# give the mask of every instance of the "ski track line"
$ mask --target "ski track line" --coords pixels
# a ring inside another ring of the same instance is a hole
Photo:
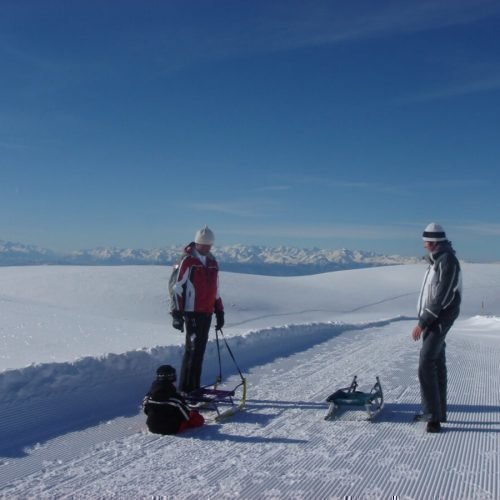
[[[499,446],[500,416],[499,398],[500,390],[500,385],[498,377],[500,353],[498,348],[491,346],[475,345],[467,340],[459,346],[462,362],[466,361],[468,386],[458,387],[456,400],[466,400],[478,406],[478,411],[468,414],[464,411],[460,412],[458,416],[460,425],[464,426],[466,445],[456,450],[450,450],[450,453],[461,453],[463,465],[459,471],[453,471],[462,477],[464,488],[464,495],[475,495],[485,498],[498,498],[498,484],[494,479],[498,480],[498,464],[500,456]],[[485,401],[490,402],[492,408],[497,407],[497,412],[481,411],[481,404]],[[476,454],[472,454],[468,451],[474,448],[474,440],[478,441],[476,445],[481,451]],[[479,436],[474,436],[474,430],[479,430]],[[496,412],[496,421],[490,421]],[[493,497],[488,496],[489,492],[493,492]],[[496,351],[497,356],[491,355]]]
[[[114,467],[115,471],[118,472],[117,469],[117,467]],[[73,493],[74,491],[74,486],[76,485],[73,485]],[[125,464],[122,463],[123,466],[125,466],[126,462]],[[217,478],[217,476],[214,477]],[[87,480],[89,479],[88,477]]]
[[[415,440],[415,426],[400,422],[383,421],[379,423],[348,421],[325,422],[326,406],[307,409],[293,408],[293,402],[324,403],[324,398],[337,387],[349,385],[353,367],[357,374],[367,374],[371,380],[359,377],[361,388],[374,382],[373,370],[378,369],[387,402],[391,402],[388,394],[395,393],[395,401],[414,403],[419,390],[415,375],[418,349],[409,342],[409,330],[404,336],[394,333],[378,347],[377,338],[381,328],[351,333],[352,337],[340,336],[299,353],[275,361],[273,375],[265,374],[257,385],[252,387],[252,400],[291,402],[287,409],[263,409],[274,419],[264,427],[251,425],[242,413],[226,424],[198,430],[183,437],[185,441],[181,447],[173,448],[169,445],[181,437],[149,439],[151,435],[134,435],[117,442],[116,448],[88,456],[52,472],[53,485],[49,485],[47,473],[38,475],[40,497],[63,498],[88,498],[105,493],[111,496],[117,492],[128,492],[130,473],[122,474],[125,468],[151,481],[139,494],[158,494],[155,478],[169,467],[162,491],[175,498],[190,498],[214,496],[221,498],[257,498],[270,495],[278,498],[339,496],[348,494],[361,498],[381,498],[391,494],[415,498],[439,498],[442,494],[452,498],[498,498],[498,435],[483,432],[478,439],[474,431],[481,424],[498,431],[498,426],[490,423],[493,414],[498,420],[499,412],[490,414],[459,411],[453,414],[452,425],[460,425],[471,431],[463,433],[461,440],[446,439],[447,431],[441,436],[421,435]],[[485,401],[498,402],[498,382],[493,374],[498,372],[499,349],[483,348],[464,337],[450,340],[449,359],[450,373],[460,365],[466,375],[463,384],[450,384],[450,400],[480,405]],[[283,440],[283,436],[309,441],[304,448],[297,449]],[[237,441],[213,441],[219,428]],[[74,474],[78,462],[85,472],[62,483],[65,474]],[[224,462],[212,470],[206,466],[212,459]],[[469,377],[479,366],[486,377]],[[399,382],[392,390],[383,380],[391,381],[393,376]],[[411,361],[403,382],[400,376],[410,357]],[[191,456],[201,457],[200,463],[193,466]],[[108,466],[96,471],[95,462]],[[453,468],[458,453],[461,466]],[[182,466],[192,464],[189,474]],[[269,444],[251,438],[269,439]],[[361,474],[354,470],[362,462]],[[400,356],[396,362],[392,359],[394,352]],[[290,381],[302,381],[296,388]],[[190,492],[186,492],[186,482],[190,482]],[[32,494],[37,490],[30,487],[27,492]],[[21,485],[15,493],[24,492]]]
[[[382,304],[389,303],[398,299],[411,296],[417,296],[419,295],[415,292],[408,292],[410,293],[406,293],[393,296],[382,299],[374,302],[359,306],[355,308],[354,308],[344,312],[346,313],[353,313],[373,306]]]
[[[408,478],[406,482],[414,480],[418,478],[418,473],[421,471],[412,471],[406,467],[401,466],[397,469],[400,474],[405,476]],[[438,452],[433,455],[433,459],[436,460],[440,458],[442,454],[441,452]],[[429,439],[433,439],[434,437],[427,436],[423,442],[425,443],[429,441]],[[432,476],[432,470],[436,469],[431,469],[428,474]],[[465,449],[472,449],[468,446],[466,446]],[[486,497],[488,495],[486,492]],[[459,496],[462,498],[464,496]],[[423,471],[428,473],[425,470]]]
[[[277,434],[286,423],[281,419],[277,419],[271,424],[266,426],[266,435],[272,435]],[[224,470],[220,471],[215,471],[206,478],[211,481],[215,481],[220,480],[228,473]],[[269,454],[268,452],[265,456],[271,461],[275,461],[276,451],[273,451]],[[261,392],[256,395],[257,399],[261,398],[267,398],[271,395],[266,391],[265,393]],[[288,410],[287,415],[288,413],[287,420],[293,414],[294,410]],[[287,393],[284,393],[288,400],[295,395]],[[301,376],[303,377],[302,367],[298,367],[295,371],[299,371]],[[276,389],[274,387],[271,396]],[[315,369],[312,369],[313,374],[314,373]],[[290,386],[290,383],[285,385]],[[296,373],[294,377],[297,377]],[[255,434],[255,432],[251,434]],[[261,459],[262,462],[262,456]]]
[[[294,415],[301,416],[302,412],[301,410],[297,410],[294,412],[290,411],[272,426],[272,433],[270,425],[266,427],[266,434],[272,434],[282,429],[285,431],[289,430],[290,425],[290,421],[293,421]],[[270,455],[265,455],[264,460],[260,460],[260,464],[257,468],[260,470],[265,469],[266,464],[271,467],[277,462],[276,457],[277,453],[273,453]],[[255,498],[255,495],[259,495],[263,491],[260,491],[260,486],[256,486],[255,491],[250,490],[245,492],[245,497],[251,497]],[[308,426],[302,426],[302,432],[306,438],[310,438],[311,432],[308,432]],[[281,468],[271,474],[271,477],[278,476],[278,477],[283,475]],[[317,447],[313,445],[313,453],[312,460],[315,461],[317,460]],[[256,395],[258,396],[269,397],[269,392]],[[326,412],[326,404],[321,412],[321,418]],[[289,400],[294,394],[287,393],[286,395]],[[293,423],[292,428],[296,429],[301,427]],[[181,492],[172,491],[169,489],[166,490],[175,495],[175,494]],[[308,388],[313,386],[309,382],[305,384]],[[299,366],[296,371],[302,371],[302,366]],[[324,359],[321,363],[321,367],[325,367]],[[296,430],[295,432],[295,436],[300,438],[300,432],[298,435]],[[316,418],[312,420],[312,425],[315,425]],[[311,468],[313,469],[317,469],[315,463]],[[364,423],[368,429],[369,423]],[[355,356],[356,354],[351,351],[351,355]],[[310,371],[315,372],[314,366]],[[324,389],[323,390],[323,395],[327,395]],[[307,397],[308,400],[315,399],[313,398]],[[296,373],[293,378],[297,377]],[[292,458],[292,464],[294,459],[296,458]],[[329,370],[326,367],[325,370]],[[329,423],[325,423],[328,425]],[[324,378],[323,381],[324,384]]]
[[[321,309],[306,309],[302,310],[280,313],[268,314],[266,315],[254,316],[238,322],[231,322],[226,324],[228,328],[239,326],[261,320],[265,319],[285,317],[294,316],[298,316],[303,314],[312,313],[327,313],[335,315],[342,314],[342,311],[331,310]]]
[[[232,323],[228,323],[228,327],[234,327],[239,326],[263,319],[275,318],[300,315],[304,314],[317,312],[322,313],[329,313],[337,315],[342,315],[349,314],[381,304],[386,304],[408,296],[417,296],[418,292],[410,292],[388,297],[377,301],[361,305],[355,308],[343,310],[323,309],[306,309],[297,311],[272,314],[251,317],[239,322]]]
[[[363,343],[359,343],[357,349],[351,349],[350,353],[350,357],[349,359],[358,357],[357,356],[359,351],[368,351],[371,349],[368,347],[363,347]],[[307,361],[301,366],[300,370],[304,370],[305,369],[313,374],[316,372],[316,368],[312,368],[312,369],[308,367],[308,363]],[[282,424],[278,419],[272,427],[277,427],[278,429],[284,424]],[[348,344],[351,343],[352,345],[352,340],[347,340],[342,343]],[[95,476],[97,477],[101,474],[100,473],[94,471]],[[294,394],[291,394],[290,397],[295,397],[298,395]],[[90,479],[92,479],[87,476],[85,481],[89,481]],[[270,432],[272,428],[269,428],[268,432]],[[340,345],[339,350],[343,349]],[[300,376],[304,376],[303,372]],[[313,386],[313,383],[308,386]],[[62,467],[61,470],[65,470]],[[74,484],[73,483],[73,487],[76,485]],[[326,405],[325,407],[325,412],[326,410]],[[74,491],[74,487],[72,490],[73,491]],[[325,395],[324,393],[323,396]],[[127,464],[123,465],[124,466]]]
[[[109,479],[121,473],[124,468],[133,464],[139,459],[137,455],[149,455],[166,446],[163,437],[144,433],[139,433],[140,446],[133,447],[133,441],[137,439],[138,435],[133,435],[132,445],[129,443],[130,439],[121,440],[117,442],[117,447],[112,449],[104,448],[100,451],[85,455],[62,466],[57,467],[54,471],[46,473],[32,475],[30,483],[39,483],[38,489],[32,484],[28,487],[30,492],[36,492],[36,496],[42,498],[66,498],[74,496],[79,490],[83,489],[90,483],[103,478]],[[88,464],[90,456],[92,460]],[[145,437],[147,441],[143,442]]]
[[[487,432],[473,433],[478,428],[472,424],[465,427],[470,432],[461,433],[461,440],[446,439],[435,442],[441,446],[431,456],[435,464],[441,467],[429,470],[425,468],[422,473],[431,478],[428,488],[422,488],[413,493],[419,498],[428,498],[432,495],[438,499],[441,495],[448,495],[448,498],[498,498],[497,483],[498,479],[498,421],[495,425],[489,425],[490,430],[497,434],[488,434]],[[475,381],[468,376],[472,369],[477,370],[478,366],[485,366],[489,370],[492,362],[498,358],[498,348],[486,349],[479,348],[487,358],[478,358],[477,354],[478,348],[474,343],[457,339],[453,348],[448,350],[453,354],[448,358],[452,373],[458,366],[465,371],[464,384],[451,384],[450,401],[460,401],[469,404],[498,399],[498,382],[487,392],[483,392],[479,399],[474,396]],[[486,413],[470,413],[458,410],[457,418],[466,421],[477,417],[486,423],[491,416]],[[491,456],[491,447],[496,448],[495,456],[497,460],[490,460],[489,474],[484,473],[485,467],[483,460],[485,456]],[[445,474],[444,482],[439,482],[432,477],[433,472],[437,473]],[[458,455],[459,469],[466,474],[456,475],[454,463]],[[452,416],[450,424],[454,424],[456,417]],[[449,432],[445,427],[445,435]],[[455,340],[450,337],[450,342]],[[479,475],[479,480],[475,477]],[[497,419],[499,414],[497,410]]]
[[[363,439],[358,435],[349,435],[348,440],[343,445],[339,446],[338,440],[336,443],[337,450],[345,450],[345,453],[341,453],[343,460],[350,455],[350,460],[355,460],[357,453],[351,454],[349,450],[355,445],[356,441]],[[311,458],[309,463],[304,463],[301,469],[301,473],[305,471],[318,469],[315,462],[317,455],[317,448],[320,443],[319,438],[310,440],[315,453]],[[375,431],[371,423],[365,422],[361,422],[357,424],[362,426],[364,436],[371,439]],[[344,363],[350,364],[352,357],[357,358],[361,352],[367,349],[359,349],[361,350],[351,351],[347,360],[344,356]],[[338,478],[336,479],[342,479],[342,482],[351,486],[358,480],[348,473],[348,477]],[[325,475],[331,476],[331,470],[345,470],[335,466],[334,462],[325,469]],[[245,496],[249,497],[260,494],[258,488],[247,491]],[[316,434],[309,432],[308,435],[314,435],[321,436],[325,433],[320,433]],[[313,419],[313,427],[318,425]],[[335,422],[328,422],[327,424],[335,425]],[[338,439],[337,432],[333,435]],[[323,388],[320,392],[326,393]],[[324,485],[326,489],[329,482]],[[316,491],[316,494],[321,493],[321,491]],[[331,495],[331,484],[329,491]]]
[[[278,419],[271,425],[266,426],[266,435],[273,435],[279,432],[287,431],[295,415],[301,416],[303,410],[289,410],[287,414]],[[304,377],[308,370],[309,379],[314,375],[317,371],[315,366],[310,367],[308,363],[304,365],[299,365],[295,368],[291,378]],[[276,457],[282,453],[274,450],[271,454],[267,454],[259,460],[258,470],[265,469],[265,464],[274,464],[277,462]],[[271,397],[276,389],[273,386],[270,392],[268,387],[265,391],[261,391],[255,396],[258,398],[263,397],[267,398]],[[295,437],[299,437],[303,434],[305,438],[310,438],[310,433],[307,426],[303,426],[301,433],[295,432]],[[211,474],[207,479],[214,481],[220,479],[221,474],[223,476],[227,473],[223,471],[224,472]],[[245,492],[245,496],[250,496],[262,494],[258,485],[255,491],[249,491]],[[297,396],[293,391],[289,391],[284,394],[280,394],[287,397],[287,399],[291,399]],[[171,494],[179,494],[182,492],[166,488]],[[314,387],[310,380],[305,385],[308,387]],[[308,394],[308,402],[316,399]],[[326,363],[320,363],[326,372],[329,369],[324,367]],[[321,414],[324,415],[326,412],[326,404]],[[283,474],[278,471],[275,473],[279,476]],[[308,366],[307,370],[304,370],[304,366]],[[356,354],[351,352],[351,356]],[[313,451],[316,455],[317,450]],[[287,384],[289,388],[291,384]],[[323,388],[324,395],[326,395]],[[318,467],[312,467],[315,469]]]

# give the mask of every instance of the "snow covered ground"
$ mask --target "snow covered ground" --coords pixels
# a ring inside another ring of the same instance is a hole
[[[158,364],[168,362],[179,368],[184,338],[170,326],[166,293],[169,267],[24,267],[0,268],[0,498],[345,498],[500,498],[500,265],[465,264],[463,268],[465,297],[461,316],[449,336],[447,355],[449,370],[449,421],[440,435],[427,435],[422,424],[411,423],[412,416],[419,408],[419,388],[416,373],[419,345],[411,340],[416,298],[425,267],[414,265],[346,271],[296,278],[281,278],[222,273],[221,282],[227,322],[225,333],[248,381],[247,409],[224,423],[210,425],[175,436],[163,437],[147,433],[139,405]],[[348,385],[356,373],[362,389],[369,389],[380,375],[387,404],[375,422],[366,422],[360,412],[347,412],[334,421],[324,421],[328,405],[323,400],[336,389]],[[212,380],[218,367],[214,342],[209,343],[203,378]],[[226,355],[224,365],[228,385],[237,383],[235,371]]]

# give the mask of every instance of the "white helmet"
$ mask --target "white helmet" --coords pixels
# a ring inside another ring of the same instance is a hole
[[[428,224],[423,233],[422,237],[424,241],[433,242],[439,242],[447,240],[445,232],[442,226],[438,224],[433,222],[433,223]]]
[[[211,229],[210,230],[206,224],[205,227],[196,232],[195,238],[194,242],[198,244],[209,245],[213,245],[215,239],[214,234]]]

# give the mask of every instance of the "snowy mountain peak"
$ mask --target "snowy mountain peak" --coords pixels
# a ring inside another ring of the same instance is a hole
[[[255,274],[282,275],[303,275],[344,269],[414,263],[420,260],[416,258],[403,257],[396,255],[380,255],[373,252],[342,248],[334,250],[314,248],[310,249],[284,246],[273,247],[237,244],[230,246],[215,247],[213,253],[219,261],[222,270]],[[150,249],[125,249],[113,247],[100,247],[75,251],[68,254],[58,254],[50,250],[31,245],[7,242],[0,240],[0,265],[66,264],[81,265],[170,265],[177,261],[183,250],[182,245]]]
[[[28,245],[20,243],[0,240],[0,266],[35,264],[40,264],[51,263],[56,258],[56,254],[50,250],[33,245]]]

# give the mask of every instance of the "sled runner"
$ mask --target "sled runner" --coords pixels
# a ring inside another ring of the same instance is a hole
[[[199,410],[215,411],[216,415],[214,421],[220,421],[235,414],[243,408],[246,402],[246,381],[224,336],[222,329],[216,330],[216,340],[219,368],[219,374],[214,383],[195,390],[186,395],[185,398],[190,406]],[[232,388],[228,388],[220,387],[222,380],[222,369],[220,351],[220,346],[218,333],[219,331],[225,344],[227,350],[234,364],[238,371],[241,381],[237,385]]]
[[[329,420],[333,418],[335,414],[342,410],[365,409],[368,415],[368,420],[371,420],[377,416],[382,409],[384,404],[382,389],[378,375],[376,378],[376,382],[370,392],[364,392],[356,390],[358,386],[357,379],[355,375],[350,386],[336,391],[329,396],[326,400],[329,404],[329,408],[325,420]]]

